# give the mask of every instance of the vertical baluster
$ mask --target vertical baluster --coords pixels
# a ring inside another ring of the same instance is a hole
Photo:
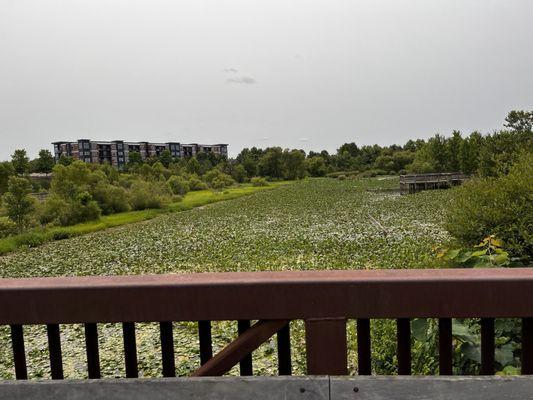
[[[173,338],[173,329],[172,322],[160,322],[160,335],[161,343],[162,359],[163,377],[174,377],[175,375],[174,343]]]
[[[406,318],[398,318],[397,321],[397,347],[398,369],[398,375],[411,375],[411,342],[410,319]]]
[[[495,348],[495,343],[494,318],[482,318],[481,321],[481,372],[480,370],[481,375],[494,375]]]
[[[290,338],[290,323],[288,323],[277,332],[278,361],[278,369],[279,375],[291,375],[292,373],[291,351]]]
[[[212,343],[211,322],[205,320],[203,321],[198,321],[199,338],[200,352],[200,362],[203,366],[208,360],[212,358],[213,354],[212,349]]]
[[[533,374],[533,318],[522,318],[522,338],[521,361],[521,373],[525,375]]]
[[[137,354],[136,349],[135,324],[132,322],[123,322],[123,332],[124,348],[125,356],[126,378],[138,378]]]
[[[240,362],[240,376],[249,376],[253,375],[252,354],[250,354],[243,358]],[[250,328],[250,320],[238,320],[238,334],[240,335]]]
[[[357,341],[358,363],[358,371],[359,375],[371,375],[371,347],[370,324],[370,320],[366,318],[357,319]]]
[[[16,379],[21,380],[27,379],[27,371],[25,351],[23,329],[22,325],[15,324],[10,326],[11,331],[11,335],[13,355],[15,368],[15,373]]]
[[[333,318],[331,319],[309,319],[305,321],[306,337],[307,365],[307,374],[312,375],[347,375],[347,350],[346,327],[346,320],[339,318]]]
[[[440,375],[452,375],[452,357],[453,353],[452,342],[452,318],[439,318],[439,369]]]
[[[60,334],[59,324],[47,324],[47,331],[49,351],[50,364],[51,372],[51,377],[55,380],[64,378],[63,374],[62,357]]]
[[[99,351],[97,323],[85,323],[84,327],[85,333],[86,351],[87,357],[87,361],[88,379],[100,379],[101,375],[99,359]]]

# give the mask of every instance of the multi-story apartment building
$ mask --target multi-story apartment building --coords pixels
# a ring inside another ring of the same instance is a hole
[[[78,160],[91,163],[108,163],[114,166],[121,167],[128,163],[131,152],[138,152],[143,160],[152,157],[158,157],[164,150],[169,150],[172,157],[176,158],[191,157],[202,152],[215,154],[227,157],[227,144],[214,144],[210,145],[200,144],[182,144],[178,142],[157,143],[143,142],[128,142],[117,140],[108,142],[106,141],[92,141],[88,139],[80,139],[74,142],[69,142],[63,141],[53,142],[55,158],[57,162],[62,155],[71,157]]]

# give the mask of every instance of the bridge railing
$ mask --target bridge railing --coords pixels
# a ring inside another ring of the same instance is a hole
[[[522,318],[521,364],[522,374],[533,374],[533,268],[509,269],[372,270],[338,271],[300,271],[89,277],[36,278],[28,279],[0,279],[0,325],[10,325],[14,367],[17,379],[27,379],[24,325],[44,324],[47,328],[51,375],[52,379],[63,379],[61,340],[61,324],[84,323],[88,378],[101,378],[98,342],[98,323],[122,323],[126,377],[138,377],[135,324],[141,322],[158,322],[160,326],[161,350],[164,377],[175,377],[175,364],[172,321],[198,321],[200,364],[190,376],[220,376],[239,363],[241,375],[253,374],[251,353],[272,336],[277,334],[279,375],[291,375],[291,357],[290,320],[305,320],[307,375],[347,375],[347,320],[356,319],[357,333],[358,373],[365,376],[371,373],[371,352],[370,319],[396,319],[398,373],[405,376],[411,374],[411,333],[410,322],[412,318],[439,318],[438,348],[440,375],[452,375],[452,318],[480,318],[481,332],[481,375],[494,374],[495,337],[494,318]],[[211,321],[238,320],[239,334],[232,343],[215,355],[212,350]]]

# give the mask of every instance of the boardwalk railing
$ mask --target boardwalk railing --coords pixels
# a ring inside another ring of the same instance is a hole
[[[358,372],[361,376],[371,374],[371,353],[370,320],[374,318],[396,319],[397,325],[398,373],[403,376],[411,373],[411,338],[410,319],[418,317],[439,318],[439,357],[440,375],[452,375],[452,318],[481,318],[481,374],[493,375],[495,344],[494,318],[522,318],[522,374],[533,374],[533,269],[501,269],[303,271],[101,277],[10,279],[0,280],[0,325],[11,325],[13,363],[17,379],[27,379],[24,325],[43,324],[47,326],[51,373],[53,379],[63,379],[61,344],[61,324],[85,323],[85,330],[88,378],[101,378],[100,372],[97,323],[122,323],[126,377],[138,377],[135,326],[136,322],[158,322],[160,326],[163,377],[173,377],[175,373],[172,321],[197,321],[201,362],[191,376],[221,376],[239,363],[241,375],[253,374],[251,353],[272,336],[277,334],[279,375],[291,375],[291,345],[289,325],[291,320],[305,320],[307,375],[347,375],[347,320],[357,319]],[[218,354],[213,354],[211,339],[211,323],[215,320],[238,320],[238,337]]]
[[[433,189],[448,188],[459,185],[469,178],[469,176],[459,172],[454,172],[450,173],[439,173],[417,174],[400,175],[400,190],[402,194],[413,193],[423,190]]]

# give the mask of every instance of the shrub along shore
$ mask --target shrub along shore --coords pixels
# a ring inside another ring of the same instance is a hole
[[[101,216],[98,220],[67,226],[55,226],[33,229],[17,235],[10,236],[0,239],[0,256],[21,248],[35,247],[48,242],[64,239],[119,226],[152,219],[161,214],[184,211],[221,201],[230,200],[253,194],[259,191],[273,189],[290,183],[286,181],[281,182],[274,182],[264,186],[256,186],[252,184],[244,184],[219,192],[205,189],[200,191],[190,192],[178,201],[172,202],[160,208],[156,208],[124,212]]]

